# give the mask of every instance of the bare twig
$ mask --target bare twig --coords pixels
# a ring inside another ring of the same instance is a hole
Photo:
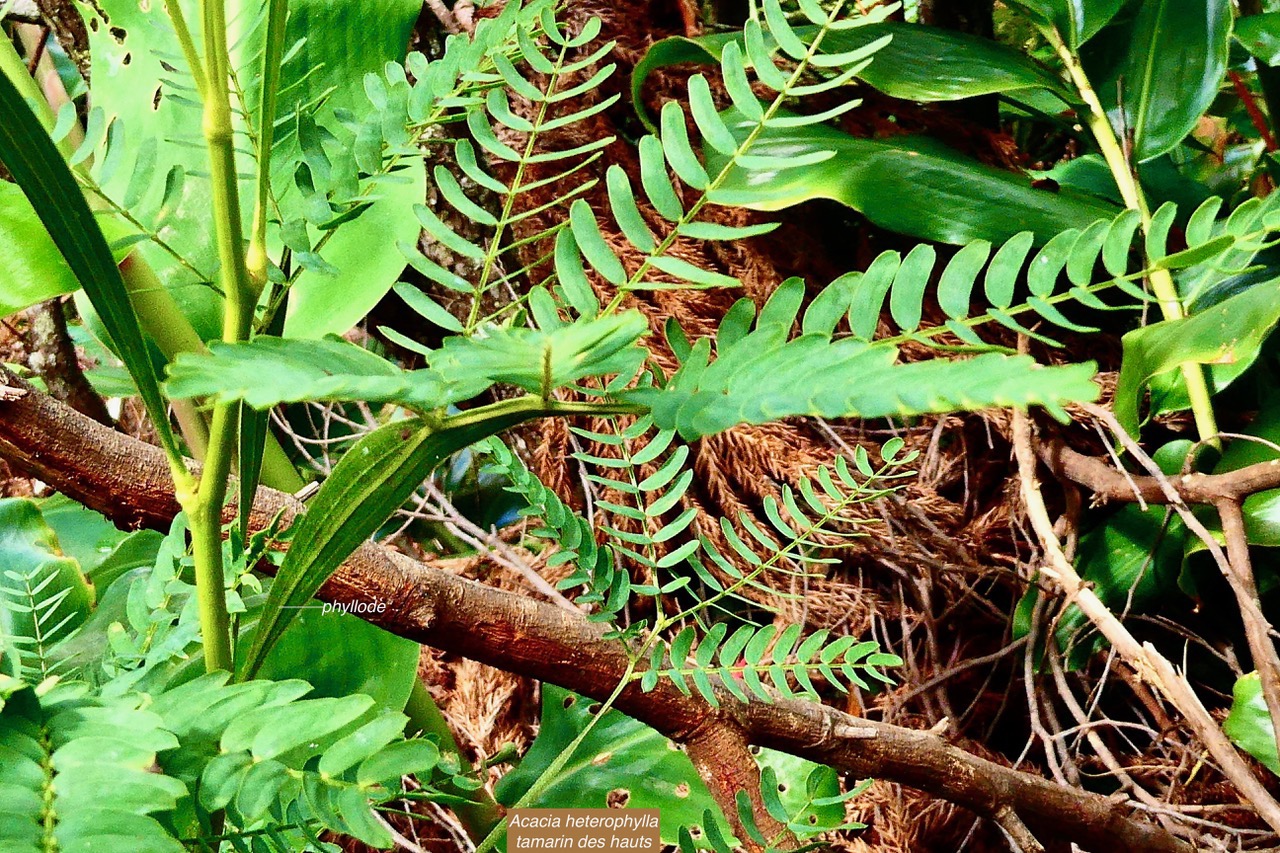
[[[1044,847],[1021,820],[1013,808],[1007,806],[998,810],[994,818],[1001,828],[1013,843],[1018,853],[1044,853]]]
[[[1035,457],[1028,418],[1024,412],[1015,411],[1012,424],[1015,453],[1017,457],[1024,505],[1032,526],[1041,542],[1044,554],[1041,573],[1060,586],[1069,601],[1073,601],[1124,658],[1135,668],[1142,678],[1154,685],[1180,711],[1195,734],[1206,747],[1224,774],[1270,826],[1280,831],[1280,805],[1257,779],[1200,700],[1185,677],[1177,672],[1173,665],[1149,643],[1141,644],[1083,581],[1063,553],[1054,532],[1035,473]]]
[[[715,722],[740,727],[748,742],[804,757],[858,778],[881,778],[923,790],[989,818],[1008,805],[1032,831],[1068,838],[1094,853],[1191,853],[1193,847],[1105,796],[1064,787],[972,755],[929,733],[852,717],[818,703],[796,700],[738,701],[726,689],[717,689],[718,708],[696,694],[687,697],[668,681],[662,680],[648,693],[634,682],[620,694],[616,707],[678,741]],[[602,700],[611,694],[630,664],[624,644],[602,638],[600,628],[549,604],[468,581],[437,567],[365,542],[316,596],[328,602],[382,602],[386,608],[369,608],[368,620],[395,634]],[[120,526],[167,529],[178,508],[164,455],[156,448],[110,430],[33,390],[21,399],[0,404],[0,453],[11,465],[109,517]],[[303,507],[287,495],[261,487],[250,515],[251,530],[263,530],[282,514],[288,525]],[[19,387],[22,381],[0,370],[0,381]]]

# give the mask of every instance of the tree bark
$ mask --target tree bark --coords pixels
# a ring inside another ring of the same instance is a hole
[[[1065,787],[967,753],[932,734],[853,717],[819,703],[784,699],[740,702],[721,688],[717,709],[697,695],[686,696],[665,679],[647,694],[635,682],[622,692],[616,707],[681,743],[706,732],[709,725],[723,726],[751,743],[801,756],[860,778],[873,777],[901,783],[969,808],[980,816],[1010,822],[1010,809],[1042,843],[1067,839],[1095,853],[1191,853],[1193,847],[1108,797]],[[384,604],[363,618],[395,634],[516,673],[546,681],[599,700],[607,699],[629,663],[623,645],[603,638],[600,627],[550,604],[484,586],[368,542],[363,544],[323,587],[317,597],[330,602]],[[156,448],[111,430],[30,388],[17,399],[0,400],[0,454],[16,468],[100,512],[122,527],[167,529],[178,509],[163,454]],[[289,495],[261,487],[251,512],[251,528],[262,529],[281,511],[286,524],[304,507]],[[21,381],[0,371],[0,382],[19,387]]]

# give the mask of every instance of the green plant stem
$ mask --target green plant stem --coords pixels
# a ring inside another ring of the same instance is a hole
[[[614,690],[580,733],[574,739],[543,771],[525,794],[513,805],[512,809],[524,808],[543,794],[553,783],[555,777],[568,763],[596,725],[613,706],[630,683],[639,659],[638,655],[630,659],[627,667]],[[476,849],[475,853],[488,853],[495,848],[501,839],[507,823],[505,817]]]
[[[1065,66],[1088,111],[1086,121],[1119,190],[1126,207],[1139,212],[1143,233],[1149,233],[1152,219],[1145,197],[1098,96],[1087,76],[1078,56],[1069,49],[1056,29],[1050,28],[1045,34]],[[1218,430],[1203,365],[1187,362],[1181,367],[1199,438],[1215,447],[1219,446]],[[1182,319],[1186,314],[1170,271],[1154,268],[1148,278],[1165,320]],[[1147,257],[1149,267],[1153,259]]]
[[[203,95],[203,130],[210,162],[212,208],[224,303],[222,339],[230,343],[249,339],[255,302],[246,263],[239,200],[230,99],[230,63],[226,32],[226,14],[223,0],[206,0],[202,3],[205,53],[205,75]],[[234,669],[229,619],[226,603],[222,551],[221,515],[237,443],[239,421],[235,404],[218,404],[213,411],[209,448],[196,494],[186,507],[191,523],[201,626],[206,666],[209,671]]]
[[[164,6],[166,14],[169,18],[180,46],[187,61],[197,90],[203,98],[206,87],[206,82],[203,65],[178,0],[165,0]]]
[[[245,259],[255,302],[265,288],[269,263],[266,242],[266,230],[271,198],[271,171],[270,167],[277,98],[288,11],[288,0],[269,0],[266,45],[263,56],[262,80],[257,140],[257,170],[255,198],[249,247]]]
[[[474,769],[462,751],[438,706],[419,678],[415,678],[409,699],[403,712],[410,718],[406,734],[422,733],[436,736],[440,749],[456,756],[461,772],[470,774]],[[473,791],[466,791],[446,786],[446,792],[469,799],[474,798],[474,802],[453,805],[452,809],[473,842],[478,843],[488,836],[502,820],[500,808],[486,788],[481,787]]]

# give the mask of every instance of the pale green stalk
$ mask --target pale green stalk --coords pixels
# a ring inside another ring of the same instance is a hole
[[[266,244],[266,232],[271,196],[271,173],[270,164],[276,109],[276,104],[288,11],[288,0],[270,0],[262,73],[263,80],[257,139],[257,166],[256,190],[250,241],[246,259],[246,263],[256,302],[267,282],[268,260]]]
[[[241,342],[249,336],[256,301],[246,263],[235,159],[230,92],[230,61],[226,30],[226,14],[224,0],[206,0],[202,5],[205,58],[203,96],[203,131],[209,156],[214,228],[220,263],[220,282],[224,298],[223,341]],[[239,421],[235,404],[218,404],[213,411],[209,446],[196,495],[185,504],[191,524],[200,617],[207,670],[234,670],[229,617],[226,604],[222,551],[221,516],[237,442]],[[171,5],[170,11],[176,30],[182,21]],[[192,61],[195,48],[184,43],[184,51]]]
[[[1150,230],[1152,218],[1147,202],[1097,94],[1087,76],[1077,55],[1070,50],[1055,29],[1048,29],[1046,36],[1062,61],[1088,110],[1086,120],[1090,130],[1118,187],[1126,207],[1139,212],[1143,234]],[[1181,368],[1200,439],[1216,447],[1218,430],[1203,365],[1187,361]],[[1185,315],[1185,310],[1170,272],[1163,269],[1153,269],[1148,278],[1165,320],[1182,319]],[[1153,259],[1148,258],[1148,267]]]

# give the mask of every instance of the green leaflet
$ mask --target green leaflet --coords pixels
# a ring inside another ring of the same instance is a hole
[[[1140,7],[1126,40],[1128,52],[1109,81],[1094,80],[1113,126],[1121,138],[1132,134],[1135,161],[1144,162],[1175,148],[1187,136],[1218,93],[1226,71],[1232,23],[1231,4],[1225,0],[1146,0]],[[1117,79],[1122,80],[1123,100],[1117,96]]]
[[[1273,280],[1256,285],[1209,308],[1183,319],[1159,322],[1127,333],[1123,338],[1123,359],[1115,396],[1114,411],[1122,426],[1132,435],[1137,435],[1139,426],[1139,408],[1143,391],[1154,377],[1175,369],[1184,362],[1230,366],[1230,374],[1239,375],[1256,359],[1262,342],[1280,319],[1280,300],[1277,296],[1280,280]]]
[[[263,664],[264,656],[298,612],[295,608],[305,605],[335,570],[359,545],[371,536],[445,458],[479,440],[542,414],[541,401],[525,399],[501,402],[445,419],[438,426],[419,418],[390,423],[365,436],[345,454],[308,505],[308,511],[294,526],[290,547],[272,585],[243,671],[251,678]]]
[[[994,41],[936,27],[898,22],[882,22],[827,32],[820,46],[824,54],[840,54],[867,46],[888,35],[893,39],[876,53],[873,60],[856,76],[892,97],[924,102],[946,101],[988,94],[1038,89],[1068,97],[1057,77],[1019,52]],[[743,45],[743,32],[709,34],[695,38],[669,37],[654,44],[634,70],[632,81],[632,101],[643,115],[642,87],[647,76],[659,68],[686,62],[719,62],[726,44]],[[793,30],[807,44],[819,28],[804,25]],[[771,48],[774,42],[766,35],[767,43]]]
[[[880,227],[925,239],[958,245],[980,239],[1003,242],[1023,230],[1033,231],[1039,244],[1067,228],[1085,228],[1097,219],[1113,219],[1121,209],[1097,198],[1066,190],[1055,193],[1033,188],[1029,177],[982,165],[933,140],[914,136],[879,141],[857,138],[825,125],[794,128],[767,128],[752,147],[752,155],[769,156],[783,161],[823,151],[835,153],[828,160],[802,168],[748,169],[738,164],[711,198],[715,202],[761,210],[778,210],[816,198],[834,199],[858,211]],[[732,110],[725,117],[737,136],[742,139],[755,125]],[[725,159],[710,149],[705,154],[712,174],[724,166]]]
[[[1011,0],[1011,5],[1018,7],[1041,29],[1055,28],[1068,46],[1074,50],[1104,27],[1119,11],[1123,4],[1122,0]]]
[[[1234,36],[1255,58],[1269,65],[1280,65],[1280,12],[1271,12],[1239,18],[1234,24]]]
[[[1223,724],[1223,730],[1237,746],[1260,761],[1273,773],[1280,776],[1280,758],[1277,754],[1274,725],[1262,694],[1259,676],[1256,672],[1250,672],[1239,678],[1233,687],[1233,700],[1230,712]]]

